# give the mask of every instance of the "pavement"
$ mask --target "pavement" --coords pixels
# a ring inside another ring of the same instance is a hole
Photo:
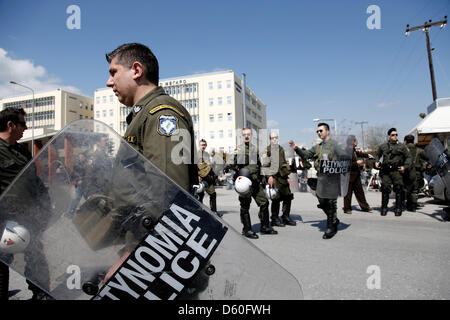
[[[275,227],[277,235],[259,235],[259,239],[253,240],[243,239],[250,241],[297,279],[301,285],[304,298],[313,300],[320,299],[355,300],[364,299],[388,300],[431,299],[450,299],[450,278],[446,273],[450,263],[450,222],[446,222],[442,219],[444,204],[423,196],[418,202],[425,205],[416,212],[404,212],[401,217],[394,217],[392,198],[389,204],[391,209],[385,217],[380,216],[379,208],[382,194],[370,190],[366,195],[368,202],[375,210],[370,213],[360,211],[354,198],[352,214],[343,214],[343,198],[338,198],[338,217],[341,222],[336,237],[323,241],[322,235],[326,227],[326,216],[317,206],[317,199],[310,193],[297,192],[293,201],[291,217],[297,222],[296,226]],[[235,191],[217,187],[219,213],[223,213],[223,219],[240,234],[242,229],[239,214],[239,205]],[[23,277],[11,270],[10,283],[11,300],[28,300],[31,296]],[[252,201],[251,216],[254,231],[259,232],[260,225],[257,205]],[[207,194],[203,203],[210,203]]]

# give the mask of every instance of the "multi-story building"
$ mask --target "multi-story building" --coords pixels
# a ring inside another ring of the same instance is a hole
[[[83,119],[94,119],[94,106],[92,98],[70,92],[60,89],[50,91],[35,93],[34,97],[35,101],[34,112],[34,130],[35,152],[43,146],[55,133],[74,120]],[[32,118],[33,96],[30,94],[7,98],[0,100],[0,110],[10,107],[23,108],[27,114],[26,117],[27,125],[29,129],[24,132],[24,136],[19,142],[27,145],[31,150],[32,130]]]
[[[240,141],[240,130],[244,127],[249,127],[257,132],[261,129],[266,129],[266,106],[255,94],[252,90],[246,87],[246,112],[244,124],[243,101],[243,85],[241,80],[232,70],[201,74],[197,74],[164,79],[160,79],[159,85],[164,88],[167,93],[182,103],[192,116],[194,127],[196,145],[201,138],[207,141],[209,150],[232,152]],[[97,89],[94,96],[94,104],[95,118],[109,125],[122,135],[126,129],[125,119],[130,109],[119,103],[111,88]]]

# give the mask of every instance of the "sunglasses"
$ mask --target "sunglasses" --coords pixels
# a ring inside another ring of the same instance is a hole
[[[324,131],[321,129],[319,130],[317,130],[316,133],[322,133]]]
[[[398,134],[391,134],[391,136],[398,136]]]
[[[272,140],[273,139],[278,139],[278,137],[271,137],[270,139]]]

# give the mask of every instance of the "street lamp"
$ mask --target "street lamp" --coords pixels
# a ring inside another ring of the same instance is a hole
[[[11,84],[14,84],[23,87],[32,91],[33,100],[32,109],[32,116],[31,114],[32,120],[32,145],[31,147],[32,157],[34,157],[34,118],[35,104],[34,91],[33,89],[22,84],[18,83],[14,81],[10,81]]]
[[[334,119],[322,119],[317,118],[313,119],[314,122],[325,121],[333,121],[334,123],[335,133],[336,138],[337,136],[337,131],[338,133],[337,129],[336,120]]]

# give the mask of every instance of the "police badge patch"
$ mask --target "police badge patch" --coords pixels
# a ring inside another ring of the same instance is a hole
[[[167,115],[160,115],[158,122],[159,120],[158,132],[159,134],[167,136],[171,136],[178,127],[178,120],[175,116]]]

